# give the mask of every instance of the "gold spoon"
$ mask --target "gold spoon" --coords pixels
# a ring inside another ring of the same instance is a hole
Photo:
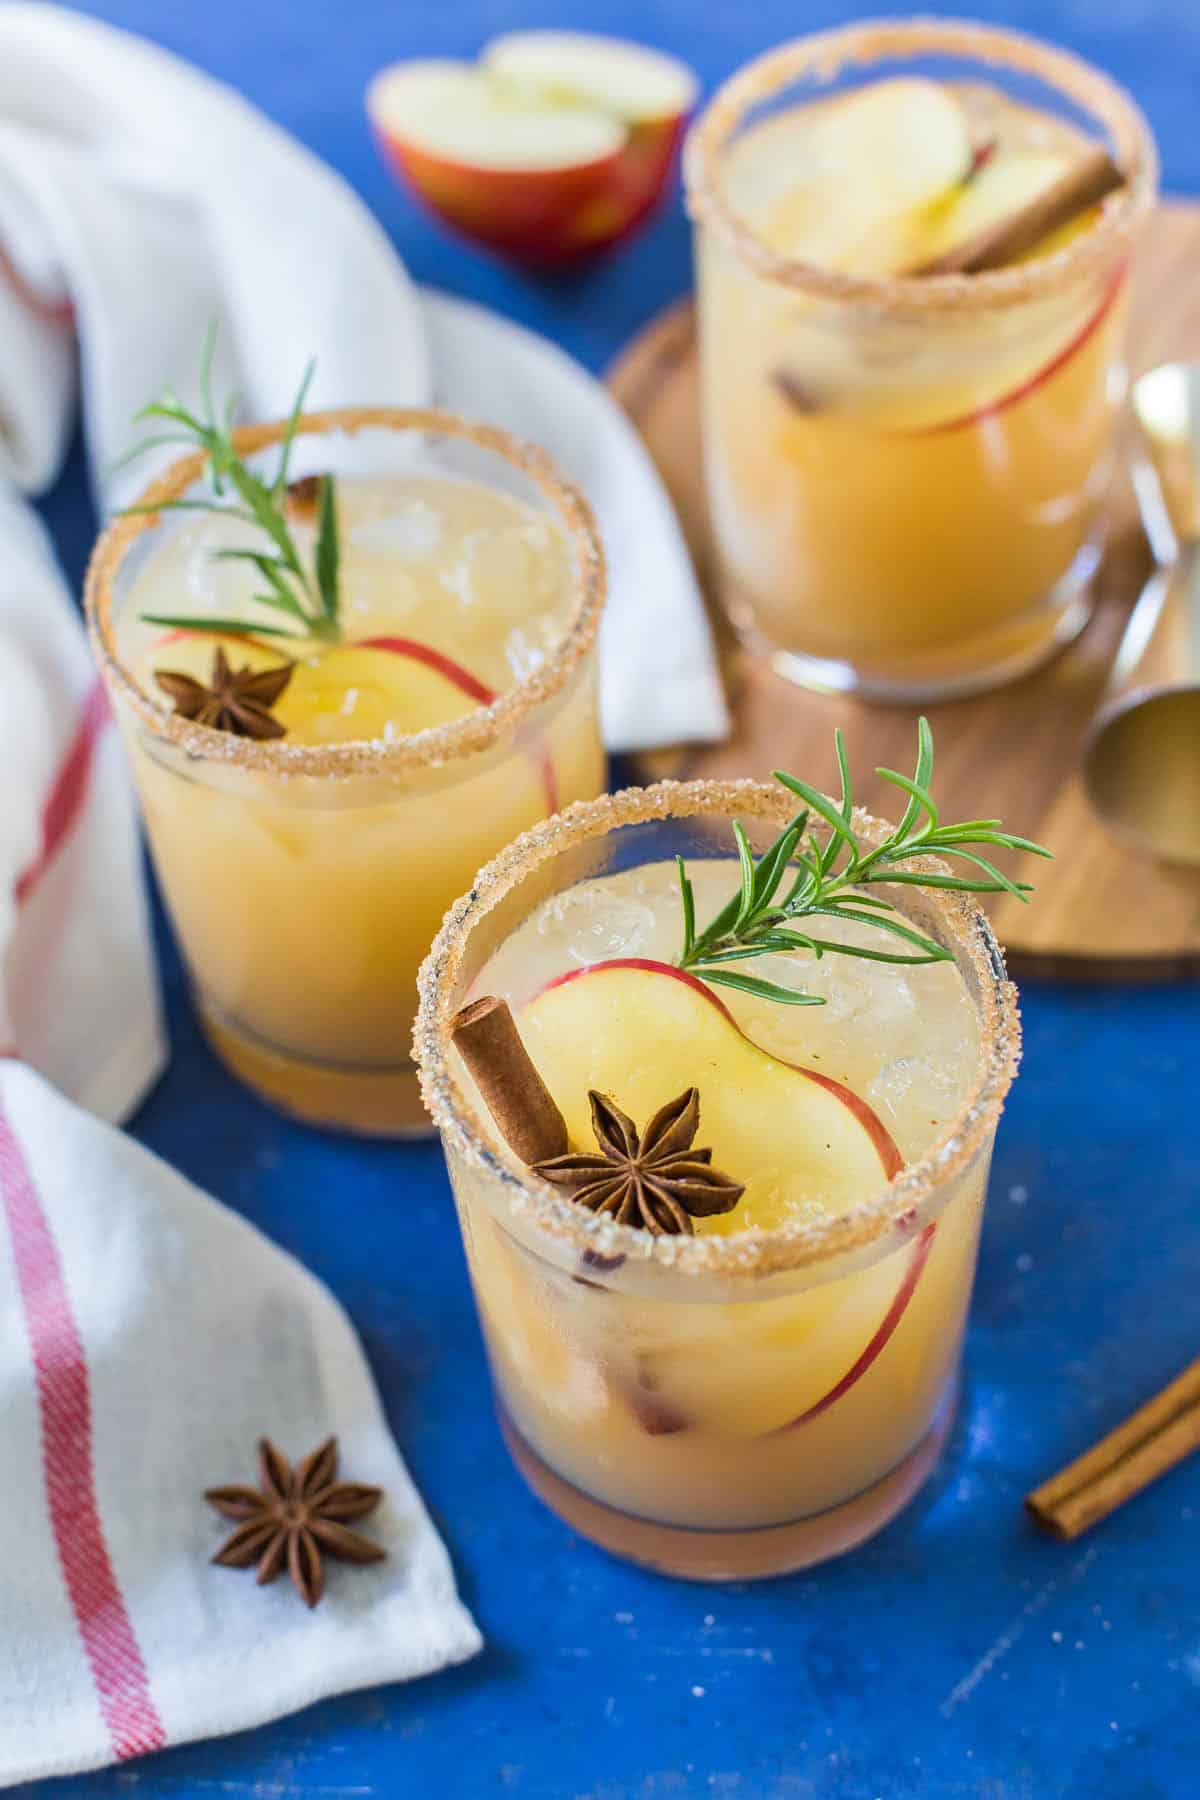
[[[1141,437],[1132,472],[1140,511],[1158,566],[1131,614],[1101,705],[1084,746],[1083,774],[1091,806],[1106,826],[1141,850],[1170,863],[1200,866],[1200,362],[1162,365],[1140,378],[1132,392],[1132,409]]]

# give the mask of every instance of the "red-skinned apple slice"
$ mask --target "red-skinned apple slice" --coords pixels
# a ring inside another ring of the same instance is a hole
[[[1091,314],[1079,332],[1030,375],[996,400],[947,420],[916,427],[907,432],[897,432],[898,436],[927,437],[976,426],[983,420],[996,417],[1027,397],[1054,377],[1084,349],[1111,310],[1124,283],[1128,265],[1121,264],[1095,312]]]
[[[746,1183],[752,1205],[756,1175],[779,1179],[780,1165],[803,1192],[835,1193],[841,1205],[864,1199],[903,1165],[898,1147],[869,1105],[842,1084],[815,1070],[780,1059],[750,1040],[722,999],[694,975],[654,959],[624,958],[566,971],[545,985],[521,1011],[522,1036],[564,1111],[574,1142],[587,1142],[586,1089],[600,1086],[639,1119],[692,1080],[701,1090],[702,1135],[718,1164]],[[766,1392],[748,1398],[732,1342],[729,1358],[697,1359],[687,1347],[658,1351],[644,1360],[649,1407],[645,1428],[655,1434],[696,1424],[742,1438],[767,1435],[817,1417],[850,1390],[880,1355],[904,1316],[932,1247],[932,1226],[917,1238],[898,1287],[886,1264],[856,1274],[846,1295],[832,1283],[814,1324],[806,1313],[781,1315],[773,1337],[749,1352],[777,1375]],[[852,1337],[879,1290],[879,1323],[856,1355]],[[796,1409],[794,1381],[804,1376],[817,1387],[813,1399]],[[737,1228],[737,1212],[719,1223]],[[640,1056],[640,1045],[653,1045],[653,1056]]]
[[[473,240],[523,263],[551,265],[585,257],[624,238],[646,217],[665,188],[697,86],[691,72],[674,58],[617,40],[567,32],[510,33],[489,46],[478,66],[437,60],[399,63],[377,75],[368,92],[368,112],[385,156],[409,188],[446,223]]]
[[[869,1104],[845,1085],[816,1070],[790,1062],[764,1050],[747,1037],[724,1001],[695,974],[655,959],[631,957],[572,968],[553,978],[523,1010],[523,1021],[542,996],[586,978],[635,971],[680,983],[714,1009],[738,1037],[765,1061],[798,1074],[837,1100],[853,1117],[872,1144],[878,1161],[871,1171],[872,1187],[877,1184],[878,1169],[889,1180],[903,1167],[903,1159],[890,1133]],[[664,1085],[671,1090],[646,1110],[647,1116],[680,1088],[671,1088],[669,1075]],[[622,1098],[619,1086],[611,1090],[627,1112],[631,1104]],[[609,1091],[605,1084],[589,1081],[588,1086],[600,1085]]]
[[[463,715],[462,695],[474,706],[489,706],[497,699],[497,692],[444,652],[417,640],[395,635],[380,635],[335,646],[314,659],[299,661],[296,675],[273,710],[294,743],[320,743],[382,736],[384,725],[399,717],[406,732],[415,732],[449,722]],[[206,681],[211,664],[207,646],[214,641],[224,643],[229,658],[267,668],[289,654],[286,640],[271,641],[228,633],[175,630],[154,639],[150,654],[177,643],[183,652],[171,665]],[[540,735],[525,751],[538,780],[547,813],[558,811],[557,775],[548,748]],[[371,662],[379,653],[399,659],[412,671],[399,684]],[[346,714],[346,696],[354,695],[354,714]],[[190,642],[197,646],[191,655],[183,648]],[[341,721],[353,717],[350,731]]]
[[[884,1318],[863,1351],[846,1372],[829,1390],[796,1417],[777,1429],[777,1433],[790,1431],[809,1422],[824,1412],[853,1387],[877,1359],[891,1338],[905,1312],[919,1281],[933,1245],[936,1223],[930,1223],[922,1231],[914,1244],[907,1269]]]

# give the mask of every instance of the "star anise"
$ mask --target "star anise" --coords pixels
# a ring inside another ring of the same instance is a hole
[[[694,1086],[656,1111],[640,1134],[633,1122],[608,1096],[589,1090],[593,1129],[598,1147],[598,1153],[571,1152],[533,1164],[534,1171],[552,1183],[572,1188],[571,1198],[592,1210],[656,1234],[693,1234],[692,1218],[722,1214],[735,1208],[745,1189],[711,1166],[712,1149],[692,1147],[700,1122],[699,1092]]]
[[[332,1437],[293,1468],[268,1439],[259,1440],[260,1489],[236,1485],[207,1489],[205,1497],[224,1517],[237,1522],[237,1528],[214,1555],[213,1563],[242,1569],[256,1563],[258,1585],[274,1581],[286,1565],[296,1590],[310,1608],[317,1606],[324,1591],[323,1555],[363,1566],[385,1558],[386,1550],[346,1526],[374,1511],[383,1496],[381,1488],[337,1481],[337,1439]]]
[[[290,661],[268,669],[256,670],[249,665],[235,671],[226,659],[223,647],[217,646],[208,688],[187,673],[168,670],[156,670],[155,681],[172,700],[174,712],[211,728],[255,739],[272,739],[284,736],[287,728],[272,716],[270,709],[285,691],[295,667]]]

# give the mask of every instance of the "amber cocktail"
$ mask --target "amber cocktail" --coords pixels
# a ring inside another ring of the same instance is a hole
[[[314,1122],[394,1136],[427,1129],[409,1057],[417,968],[449,903],[499,845],[568,801],[602,791],[605,765],[597,724],[594,645],[604,591],[603,557],[588,507],[537,449],[438,412],[358,410],[299,419],[283,517],[305,587],[318,556],[317,496],[327,475],[337,522],[339,616],[298,641],[285,603],[292,571],[261,559],[274,545],[229,491],[219,511],[155,511],[202,491],[202,458],[185,459],[147,491],[140,515],[117,519],[101,538],[87,584],[91,635],[127,741],[158,873],[210,1040],[232,1069],[269,1099]],[[173,710],[168,698],[210,681],[218,650],[233,670],[266,677],[272,737],[245,736]],[[285,426],[268,424],[233,434],[248,467],[274,470]]]
[[[969,896],[903,885],[905,929],[931,934],[949,956],[915,968],[829,952],[715,957],[705,971],[683,966],[677,855],[686,857],[697,921],[712,917],[740,884],[730,821],[741,819],[752,851],[761,852],[789,819],[788,795],[756,784],[667,783],[582,805],[530,832],[483,870],[449,916],[422,972],[416,1043],[427,1103],[442,1132],[506,1438],[527,1481],[578,1530],[615,1552],[680,1575],[726,1580],[789,1570],[842,1551],[876,1530],[916,1492],[932,1467],[952,1414],[992,1141],[1019,1051],[1016,999],[985,918]],[[502,1140],[455,1045],[459,1008],[483,994],[507,1001],[526,1051],[565,1119],[573,1163],[601,1142],[588,1090],[608,1096],[607,1136],[656,1135],[676,1186],[642,1194],[662,1228],[562,1187],[561,1165],[541,1179]],[[793,1006],[737,987],[740,978],[764,978],[826,1002]],[[862,918],[828,918],[819,936],[883,944]],[[862,846],[879,840],[876,822],[853,815]],[[685,1234],[672,1233],[671,1205],[693,1212]]]
[[[1137,107],[1112,81],[1072,56],[1017,34],[946,20],[861,24],[803,39],[752,62],[721,89],[690,136],[686,155],[689,207],[695,221],[705,460],[725,596],[737,628],[785,674],[806,683],[894,699],[947,696],[989,686],[1031,667],[1079,630],[1088,616],[1087,586],[1100,554],[1116,424],[1125,388],[1124,346],[1134,242],[1154,196],[1154,145]],[[924,273],[970,250],[1085,164],[1100,161],[1124,184],[1023,248],[1009,264],[971,273]]]

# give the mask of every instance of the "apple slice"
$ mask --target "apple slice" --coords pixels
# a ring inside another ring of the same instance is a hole
[[[487,48],[478,66],[436,59],[399,63],[379,74],[368,89],[367,108],[385,156],[405,183],[443,220],[461,233],[516,260],[534,264],[561,264],[595,252],[624,237],[644,219],[666,187],[685,120],[698,91],[691,71],[671,57],[619,40],[572,32],[538,31],[507,34]]]
[[[716,1163],[746,1185],[746,1197],[733,1214],[697,1222],[698,1233],[737,1230],[748,1222],[769,1227],[794,1216],[797,1203],[817,1195],[838,1211],[865,1199],[903,1166],[896,1144],[869,1105],[840,1082],[769,1053],[746,1036],[721,998],[692,974],[650,959],[628,958],[566,971],[540,990],[521,1011],[521,1036],[565,1115],[573,1142],[589,1142],[588,1087],[608,1091],[638,1121],[690,1083],[701,1091],[702,1133]],[[694,1425],[739,1438],[762,1437],[818,1416],[851,1389],[882,1353],[908,1307],[932,1247],[933,1229],[925,1229],[905,1262],[890,1257],[751,1319],[737,1305],[728,1308],[729,1354],[713,1354],[712,1331],[720,1315],[706,1308],[704,1354],[685,1337],[642,1354],[638,1379],[653,1404],[647,1415],[657,1432]]]
[[[976,161],[967,114],[959,99],[944,84],[918,77],[896,77],[782,113],[751,129],[730,148],[723,177],[730,200],[780,252],[830,270],[863,275],[894,273],[912,259],[920,228],[920,211],[962,185]]]
[[[700,1089],[704,1142],[712,1146],[714,1162],[747,1187],[746,1199],[734,1214],[696,1221],[700,1233],[744,1228],[746,1211],[768,1225],[783,1222],[790,1203],[821,1194],[840,1211],[873,1193],[903,1165],[900,1154],[886,1127],[866,1102],[832,1078],[773,1056],[745,1035],[722,1000],[696,976],[656,959],[626,958],[572,968],[549,982],[521,1010],[521,1036],[562,1110],[574,1143],[590,1143],[589,1088],[607,1092],[639,1122],[691,1084]],[[771,1196],[756,1187],[756,1177],[768,1172]]]
[[[964,244],[981,237],[986,231],[1019,213],[1053,187],[1076,159],[1066,149],[999,147],[977,162],[968,180],[958,185],[920,221],[920,243],[913,261],[922,268]],[[1090,214],[1071,222],[1071,235],[1087,228]],[[1027,255],[1042,253],[1039,247]]]
[[[273,710],[292,743],[314,745],[408,735],[452,721],[479,706],[492,705],[497,692],[444,652],[417,640],[399,636],[378,636],[325,649],[307,649],[296,659],[293,677]],[[221,632],[170,631],[155,639],[150,648],[150,676],[155,667],[177,669],[205,683],[211,674],[213,643],[224,643],[227,657],[238,667],[269,668],[290,659],[287,646]],[[558,810],[558,784],[553,758],[540,735],[524,751],[548,814]]]

